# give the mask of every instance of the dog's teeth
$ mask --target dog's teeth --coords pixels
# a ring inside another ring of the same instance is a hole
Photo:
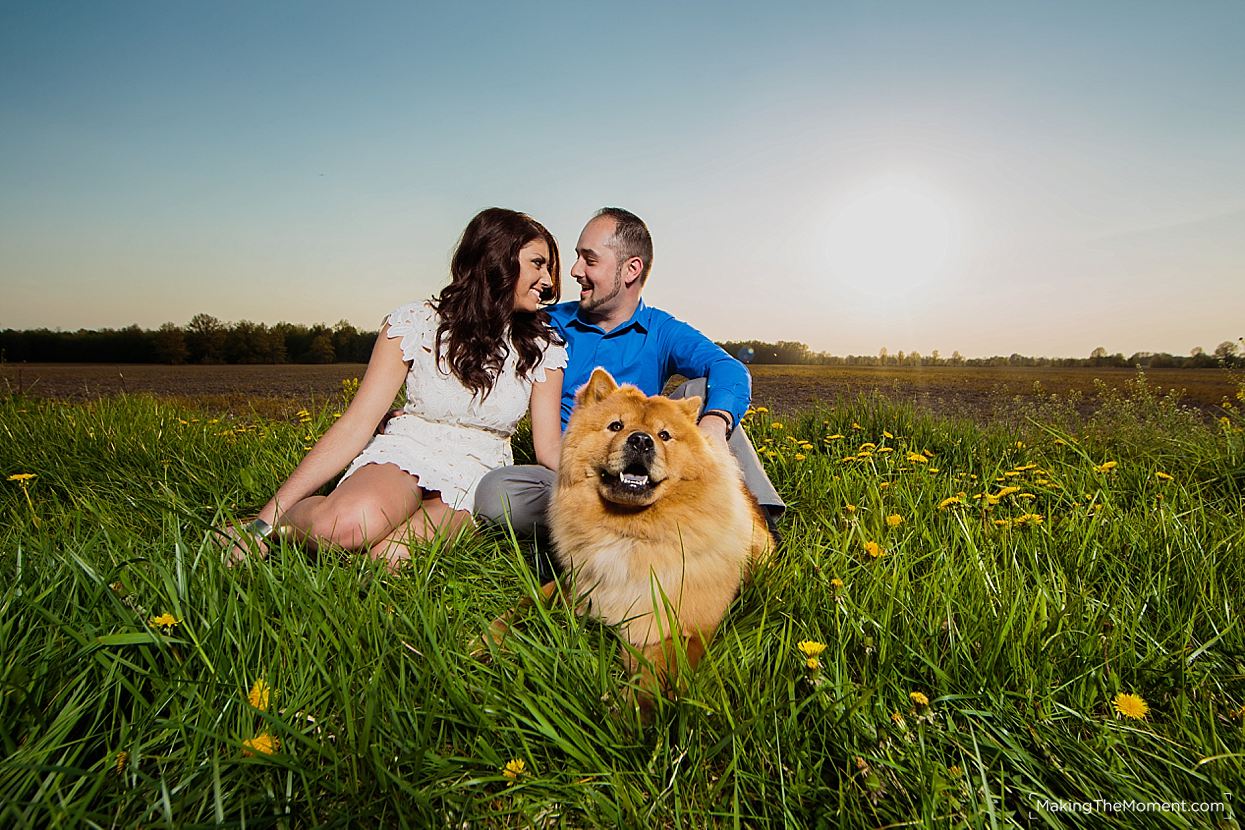
[[[648,484],[649,479],[647,475],[635,475],[624,473],[620,473],[620,479],[622,483],[631,486],[643,486]]]

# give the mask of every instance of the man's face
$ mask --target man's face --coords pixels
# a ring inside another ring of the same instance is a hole
[[[581,310],[599,313],[607,313],[616,305],[623,290],[623,263],[612,248],[607,244],[613,236],[616,222],[611,216],[596,217],[588,223],[580,234],[576,247],[577,258],[569,274],[580,286],[579,306]]]

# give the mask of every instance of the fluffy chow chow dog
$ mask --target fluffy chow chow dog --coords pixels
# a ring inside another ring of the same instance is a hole
[[[705,438],[696,425],[701,399],[672,400],[661,396],[648,397],[632,386],[618,386],[606,371],[598,368],[579,393],[566,431],[549,519],[555,554],[578,595],[578,610],[618,628],[623,641],[622,658],[626,668],[638,677],[641,691],[637,701],[645,715],[651,714],[656,692],[674,690],[678,639],[689,666],[695,667],[743,582],[770,551],[772,542],[759,506],[744,487],[738,466],[725,445]],[[490,629],[490,638],[497,643],[508,627],[504,617]],[[546,599],[559,593],[556,582],[541,590]]]

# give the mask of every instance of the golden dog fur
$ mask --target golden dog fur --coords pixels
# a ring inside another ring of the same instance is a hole
[[[695,667],[736,594],[755,566],[768,556],[772,542],[760,508],[744,486],[739,468],[725,444],[708,439],[697,428],[700,398],[676,399],[646,396],[633,386],[618,386],[606,371],[598,368],[579,393],[566,431],[549,521],[557,558],[581,595],[580,609],[610,625],[617,625],[624,641],[623,662],[640,677],[642,708],[651,709],[653,691],[672,690],[676,665],[675,637],[682,640],[688,664]],[[619,477],[628,469],[647,468],[647,474]]]

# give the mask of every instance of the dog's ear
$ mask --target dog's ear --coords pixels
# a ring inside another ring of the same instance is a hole
[[[698,419],[703,403],[700,397],[694,396],[676,400],[675,402],[688,418],[694,422]]]
[[[588,382],[576,393],[576,405],[582,405],[598,402],[617,390],[618,386],[612,376],[604,368],[596,367],[593,372]]]

